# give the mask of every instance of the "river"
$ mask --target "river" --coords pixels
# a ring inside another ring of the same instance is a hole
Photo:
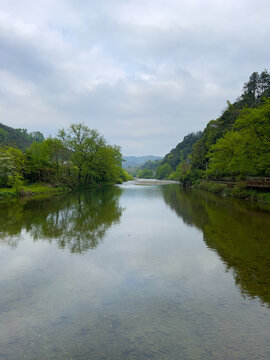
[[[44,199],[33,198],[0,202],[0,360],[48,360],[52,359],[67,360],[105,359],[118,360],[137,359],[172,360],[241,360],[270,359],[270,209],[255,203],[218,197],[212,194],[195,190],[185,191],[175,184],[136,185],[130,182],[124,185],[95,190],[90,190]]]

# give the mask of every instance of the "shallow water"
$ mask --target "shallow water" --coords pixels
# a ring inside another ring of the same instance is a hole
[[[270,359],[270,210],[248,202],[220,198],[208,193],[193,191],[187,192],[174,185],[136,186],[131,184],[95,191],[91,190],[44,200],[33,199],[0,203],[0,360],[39,359],[111,359],[115,360],[134,359],[199,359],[203,360],[220,359]]]

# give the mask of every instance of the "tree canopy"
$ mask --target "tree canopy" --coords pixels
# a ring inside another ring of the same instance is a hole
[[[227,176],[238,176],[242,177],[249,176],[270,176],[270,99],[267,99],[261,106],[254,108],[244,109],[238,118],[232,130],[228,132],[213,145],[211,147],[208,155],[210,159],[209,166],[207,173],[209,176],[215,178]]]

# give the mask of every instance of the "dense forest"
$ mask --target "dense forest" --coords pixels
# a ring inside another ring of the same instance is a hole
[[[139,177],[149,176],[159,179],[168,179],[179,180],[185,184],[192,184],[201,179],[220,180],[226,178],[239,180],[249,177],[270,177],[270,73],[265,69],[261,74],[254,72],[243,86],[243,91],[239,98],[233,103],[227,102],[227,106],[220,117],[209,122],[203,132],[189,134],[173,149],[167,154],[162,162],[147,162],[138,173]]]
[[[0,187],[11,187],[19,191],[24,184],[31,183],[48,183],[54,186],[67,186],[71,187],[84,186],[90,186],[95,184],[108,183],[120,183],[129,178],[128,174],[121,168],[122,158],[119,146],[110,146],[105,140],[96,130],[92,130],[83,124],[73,124],[67,129],[60,129],[57,137],[44,139],[43,135],[39,133],[34,133],[28,134],[24,131],[2,126],[4,132],[0,144]],[[28,143],[31,144],[25,148]]]

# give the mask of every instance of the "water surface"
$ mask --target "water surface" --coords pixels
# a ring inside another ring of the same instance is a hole
[[[246,359],[270,359],[270,210],[248,202],[220,198],[208,193],[181,190],[178,185],[146,186],[125,185],[101,190],[92,190],[41,200],[35,199],[0,203],[0,360],[32,359],[116,359],[176,359]]]

